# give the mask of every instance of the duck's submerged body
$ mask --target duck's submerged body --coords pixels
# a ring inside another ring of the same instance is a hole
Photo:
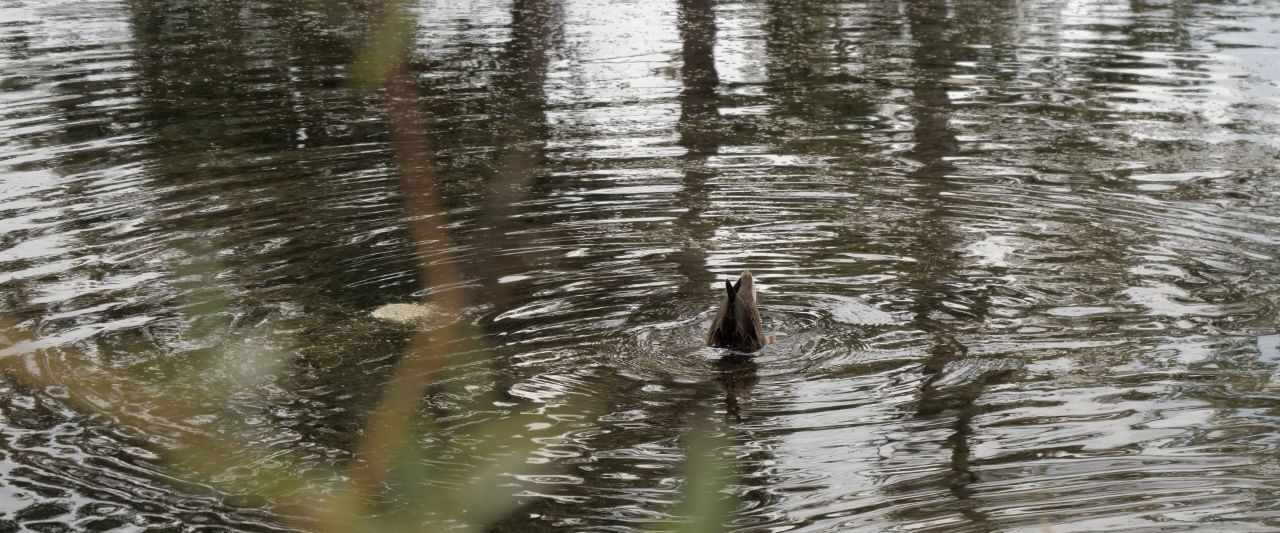
[[[757,305],[753,277],[749,271],[744,271],[735,284],[725,280],[726,294],[707,334],[706,341],[708,346],[725,348],[743,352],[755,352],[769,342],[763,331],[761,320]]]

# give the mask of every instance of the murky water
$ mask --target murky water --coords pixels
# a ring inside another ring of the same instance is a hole
[[[418,453],[402,459],[377,508],[390,517],[497,474],[489,493],[511,504],[484,521],[497,530],[635,531],[674,523],[684,478],[685,435],[701,424],[721,440],[735,531],[1280,530],[1280,392],[1273,380],[1280,356],[1280,6],[1265,0],[875,0],[853,3],[802,1],[435,0],[410,6],[416,26],[408,70],[417,83],[445,208],[422,214],[403,184],[385,98],[354,89],[349,77],[372,18],[358,1],[0,0],[0,306],[6,322],[0,390],[0,530],[288,530],[306,513],[279,496],[342,476],[369,427],[369,418],[418,329],[370,319],[377,306],[463,293],[466,338],[437,338],[443,357],[413,416]],[[778,340],[745,363],[700,345],[723,279],[754,271],[766,329]],[[420,280],[420,264],[453,265],[463,278],[447,286]],[[441,506],[420,522],[425,528],[469,522]],[[448,241],[415,242],[414,224],[447,229]],[[204,438],[233,440],[240,449],[201,449]],[[200,473],[201,454],[216,455],[225,469]],[[503,450],[529,454],[522,467],[505,467]]]

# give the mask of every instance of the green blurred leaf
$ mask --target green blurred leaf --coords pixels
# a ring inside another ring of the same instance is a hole
[[[684,467],[685,482],[682,488],[682,500],[674,514],[687,520],[673,530],[682,533],[718,533],[724,531],[724,524],[733,508],[733,499],[722,493],[730,470],[718,452],[729,444],[724,437],[712,435],[705,424],[695,424],[686,438],[686,457]]]
[[[378,26],[357,56],[352,66],[348,82],[356,89],[362,91],[372,91],[382,86],[391,75],[403,62],[411,47],[416,25],[403,8],[400,2],[394,2],[385,7],[387,12],[383,18],[383,23]]]

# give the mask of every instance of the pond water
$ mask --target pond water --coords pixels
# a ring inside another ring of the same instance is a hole
[[[340,492],[395,384],[412,383],[407,442],[366,506],[381,520],[430,529],[471,525],[498,531],[643,531],[677,524],[688,473],[716,463],[732,531],[1085,531],[1280,530],[1280,383],[1280,74],[1280,7],[1267,0],[873,0],[843,3],[796,0],[430,0],[405,6],[410,45],[397,89],[362,90],[352,80],[379,18],[365,2],[314,0],[0,0],[0,531],[288,530],[321,527],[297,495]],[[753,271],[770,345],[747,361],[701,345],[723,281]],[[380,305],[436,301],[436,321],[406,327],[370,317]],[[713,443],[707,456],[689,455],[690,434]],[[424,349],[432,353],[427,367],[405,364]]]

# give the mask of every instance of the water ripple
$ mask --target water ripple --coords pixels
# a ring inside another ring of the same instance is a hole
[[[724,441],[734,531],[1277,530],[1273,475],[1277,347],[1280,123],[1275,8],[1259,2],[986,1],[837,4],[791,0],[752,2],[424,2],[411,7],[418,25],[408,63],[421,88],[444,211],[417,214],[402,184],[381,95],[356,92],[346,80],[369,19],[362,6],[262,2],[11,2],[0,4],[0,357],[0,530],[289,529],[307,514],[272,496],[271,475],[288,468],[305,485],[329,482],[351,462],[372,410],[415,334],[433,335],[440,358],[416,413],[418,454],[391,485],[408,495],[461,488],[520,448],[541,471],[502,472],[500,487],[518,506],[493,527],[637,531],[676,521],[687,428],[702,420]],[[747,361],[702,345],[723,279],[753,271],[771,344]],[[466,297],[458,339],[369,318],[378,306],[458,293]],[[206,480],[169,461],[196,439],[218,435],[247,444],[223,473]],[[419,264],[458,266],[465,279],[449,286],[419,276]],[[413,223],[442,226],[453,242],[414,242]],[[386,502],[388,517],[417,504],[407,496]],[[129,375],[131,386],[103,382],[105,375]]]

